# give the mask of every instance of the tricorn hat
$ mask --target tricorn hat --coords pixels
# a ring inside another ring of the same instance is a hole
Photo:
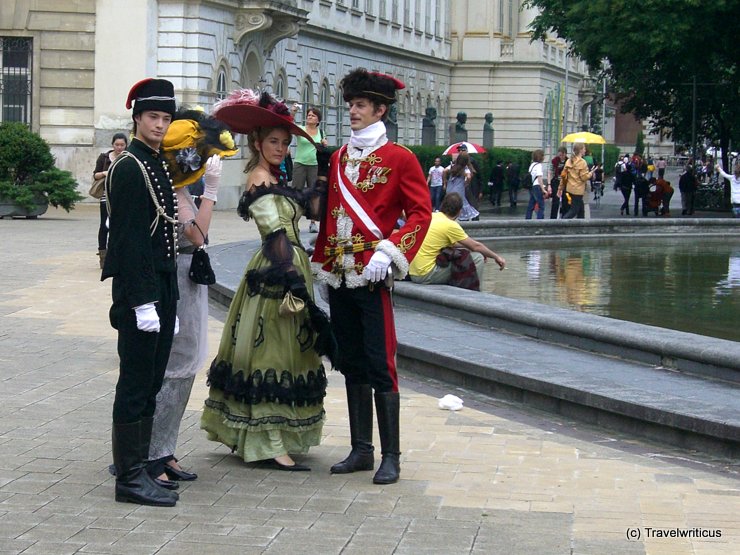
[[[149,110],[165,112],[174,116],[176,109],[176,105],[173,84],[169,81],[162,79],[147,78],[138,82],[130,89],[126,103],[126,108],[129,109],[133,108],[133,115]]]
[[[340,85],[343,92],[343,98],[347,103],[354,98],[369,98],[378,102],[389,105],[396,102],[396,90],[400,90],[405,88],[405,84],[399,80],[389,75],[376,72],[369,72],[363,68],[358,68],[346,75],[342,80]]]
[[[225,124],[206,114],[201,110],[182,110],[175,115],[162,142],[162,148],[163,156],[168,163],[169,169],[175,188],[183,187],[196,182],[205,172],[205,165],[208,158],[215,154],[222,157],[233,156],[238,152],[231,134]]]
[[[277,100],[267,92],[259,93],[250,89],[240,89],[233,92],[226,98],[214,106],[213,116],[227,125],[236,133],[248,134],[261,127],[281,127],[287,129],[292,135],[299,135],[314,143],[313,138],[305,131],[296,125],[285,103]]]

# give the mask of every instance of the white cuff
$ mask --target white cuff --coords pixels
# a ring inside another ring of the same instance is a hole
[[[404,254],[400,251],[396,245],[389,240],[384,239],[376,246],[375,250],[380,251],[387,255],[391,258],[394,278],[399,280],[404,278],[408,273],[409,267],[409,263]]]

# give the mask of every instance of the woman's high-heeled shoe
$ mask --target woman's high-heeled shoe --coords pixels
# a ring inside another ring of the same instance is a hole
[[[181,469],[177,469],[173,467],[166,463],[164,470],[170,480],[175,481],[192,481],[197,479],[197,474],[188,472]]]
[[[274,468],[281,471],[289,471],[293,472],[298,471],[311,471],[310,467],[297,463],[292,464],[294,465],[286,465],[281,463],[274,459],[272,459],[268,464]]]

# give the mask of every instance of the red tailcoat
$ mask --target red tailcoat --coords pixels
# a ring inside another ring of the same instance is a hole
[[[338,222],[342,216],[351,216],[345,209],[339,189],[340,170],[343,175],[348,159],[345,147],[332,154],[330,166],[327,208],[316,243],[313,258],[319,278],[336,287],[341,281],[343,274],[349,287],[364,285],[365,281],[359,277],[375,250],[381,250],[390,256],[396,269],[396,277],[404,277],[427,232],[431,218],[431,203],[425,176],[414,154],[404,147],[388,141],[361,160],[358,182],[353,185],[345,176],[344,183],[349,187],[354,187],[372,219],[380,230],[384,240],[377,246],[377,237],[363,232],[363,228],[357,225],[356,218],[352,218],[351,238],[345,232],[343,238],[338,235]],[[407,221],[400,229],[394,232],[394,227],[404,212]],[[348,251],[353,247],[357,252],[335,252],[342,247]]]

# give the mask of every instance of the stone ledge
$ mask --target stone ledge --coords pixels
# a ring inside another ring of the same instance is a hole
[[[540,304],[443,286],[421,285],[403,282],[396,284],[394,299],[397,305],[512,333],[523,335],[558,345],[566,345],[587,351],[658,366],[676,369],[683,372],[740,383],[740,343],[603,317]]]
[[[473,222],[463,222],[462,225],[469,235],[477,239],[511,237],[521,238],[546,236],[560,238],[565,235],[581,236],[586,235],[598,236],[628,234],[640,234],[653,235],[657,233],[666,235],[681,234],[699,234],[704,236],[715,234],[740,236],[740,219],[710,218],[683,218],[644,218],[632,219],[620,218],[557,220],[490,219]]]

